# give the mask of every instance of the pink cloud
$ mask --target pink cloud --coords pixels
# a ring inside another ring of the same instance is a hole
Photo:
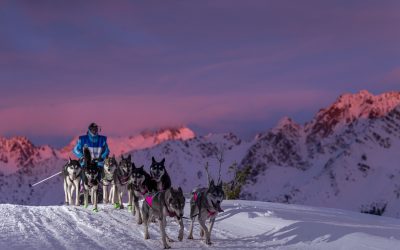
[[[104,133],[112,135],[130,135],[145,129],[186,124],[208,125],[227,119],[256,119],[265,118],[277,112],[293,112],[311,107],[326,100],[327,93],[316,91],[287,91],[289,92],[261,93],[252,92],[244,93],[228,93],[223,95],[193,96],[150,95],[102,96],[94,97],[84,101],[72,98],[58,102],[54,104],[44,101],[34,100],[31,105],[23,105],[0,109],[0,115],[4,122],[0,123],[0,134],[66,135],[71,136],[85,132],[87,126],[90,122],[95,121],[102,125]]]

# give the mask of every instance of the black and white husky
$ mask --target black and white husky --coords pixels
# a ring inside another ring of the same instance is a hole
[[[84,169],[83,179],[84,191],[84,207],[87,208],[88,206],[89,194],[91,198],[91,201],[94,207],[93,211],[97,212],[98,210],[97,206],[98,200],[99,178],[101,172],[99,168],[96,163],[92,161],[90,152],[88,148],[84,148],[84,162],[85,160]]]
[[[115,202],[117,191],[115,185],[116,187],[116,172],[118,165],[117,160],[116,162],[115,156],[111,156],[113,157],[107,157],[104,162],[104,166],[103,168],[101,182],[103,186],[103,201],[106,205],[108,203],[115,204]]]
[[[208,188],[200,188],[193,190],[190,202],[190,217],[192,221],[190,227],[188,239],[193,239],[193,230],[194,222],[197,216],[201,229],[200,236],[203,237],[205,233],[205,243],[211,246],[211,239],[210,241],[211,233],[215,220],[215,219],[219,212],[223,212],[221,206],[221,202],[224,200],[225,196],[222,186],[222,182],[219,182],[216,186],[213,179],[209,184]],[[209,218],[211,225],[207,229],[206,222]]]
[[[164,163],[165,165],[165,158],[163,158],[161,162],[157,162],[152,156],[152,163],[150,167],[150,174],[153,180],[156,181],[157,185],[157,190],[162,191],[160,190],[165,190],[171,187],[171,181],[170,177],[167,172]]]
[[[176,190],[171,187],[171,188],[151,194],[147,194],[143,202],[142,209],[143,222],[145,227],[144,238],[149,239],[148,225],[153,217],[158,218],[159,222],[163,245],[164,249],[170,248],[166,240],[171,241],[166,234],[165,227],[166,229],[166,217],[175,217],[178,221],[180,226],[178,238],[179,242],[183,240],[183,229],[184,231],[183,219],[185,202],[185,198],[181,188],[180,187]]]
[[[82,172],[81,166],[78,160],[73,160],[69,159],[69,160],[63,168],[64,182],[65,204],[70,205],[74,204],[73,203],[73,194],[75,190],[75,205],[78,206],[80,205],[79,196],[80,188],[81,174],[81,170]]]
[[[132,169],[131,155],[130,155],[126,158],[125,159],[123,155],[121,155],[121,160],[118,165],[118,167],[116,171],[116,187],[117,191],[118,199],[115,205],[115,208],[118,208],[123,209],[124,207],[122,200],[122,199],[124,192],[128,192],[128,209],[132,209],[132,197],[131,190],[128,189],[128,185],[129,186]]]
[[[133,164],[132,165],[132,173],[130,179],[129,189],[131,190],[131,194],[133,195],[133,203],[134,201],[133,213],[134,217],[136,213],[137,224],[142,224],[142,216],[139,207],[139,199],[144,198],[145,194],[157,191],[157,185],[156,183],[144,169],[144,165],[138,168]]]

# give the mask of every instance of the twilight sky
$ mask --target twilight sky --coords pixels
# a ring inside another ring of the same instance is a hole
[[[233,131],[244,138],[248,138],[275,125],[281,117],[288,116],[300,123],[310,120],[319,109],[333,102],[338,95],[347,92],[355,93],[365,88],[375,94],[400,89],[400,1],[319,1],[244,1],[229,0],[207,1],[97,1],[41,1],[10,1],[0,1],[0,136],[25,135],[38,144],[64,145],[74,136],[85,132],[90,121],[98,121],[106,135],[131,135],[143,130],[185,124],[200,134]]]

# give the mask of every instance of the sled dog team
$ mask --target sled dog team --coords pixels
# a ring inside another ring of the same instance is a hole
[[[80,205],[79,196],[81,181],[83,185],[84,197],[84,207],[88,208],[89,194],[95,211],[98,212],[97,203],[98,192],[101,183],[103,190],[103,203],[113,203],[116,208],[123,209],[122,197],[124,193],[128,193],[128,208],[136,218],[137,224],[144,224],[144,238],[149,240],[148,224],[158,219],[164,249],[170,248],[168,242],[174,242],[166,234],[165,228],[166,228],[167,217],[172,217],[176,219],[180,227],[178,237],[179,242],[183,240],[183,234],[184,226],[183,222],[184,214],[185,198],[181,186],[176,189],[172,187],[170,177],[165,167],[165,159],[157,163],[153,156],[149,173],[144,170],[144,166],[138,167],[132,162],[130,154],[126,159],[122,154],[120,162],[117,162],[114,156],[105,158],[104,168],[99,168],[96,163],[91,158],[90,152],[84,150],[84,167],[82,168],[79,161],[70,159],[64,167],[64,180],[65,204],[71,204]],[[224,212],[221,208],[221,203],[225,197],[222,187],[222,183],[219,179],[217,185],[210,177],[208,187],[194,189],[191,194],[190,203],[190,217],[191,223],[189,231],[188,239],[193,239],[193,228],[195,219],[197,218],[201,227],[200,236],[205,238],[205,244],[211,245],[210,235],[216,218],[219,212]],[[143,199],[142,208],[139,207],[139,199]],[[208,219],[210,222],[209,227],[205,226]],[[72,197],[75,192],[75,203]],[[208,169],[206,169],[208,177],[209,177]]]

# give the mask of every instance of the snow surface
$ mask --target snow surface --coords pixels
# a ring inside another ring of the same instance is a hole
[[[185,220],[185,239],[181,242],[177,241],[169,244],[175,249],[302,249],[399,249],[400,243],[400,220],[392,218],[363,214],[335,209],[319,208],[296,205],[289,205],[249,201],[223,201],[223,212],[217,218],[211,239],[214,245],[208,246],[200,239],[198,223],[196,224],[194,234],[195,240],[187,240],[189,221]],[[69,206],[29,206],[2,204],[0,208],[0,249],[155,249],[161,249],[161,239],[158,224],[151,224],[149,228],[151,240],[143,240],[143,226],[136,224],[133,215],[126,210],[115,210],[112,206],[100,204],[100,212],[95,213],[89,208]],[[172,239],[177,239],[178,227],[176,222],[168,220],[167,233]],[[185,213],[186,217],[189,212],[189,207],[187,203]]]

